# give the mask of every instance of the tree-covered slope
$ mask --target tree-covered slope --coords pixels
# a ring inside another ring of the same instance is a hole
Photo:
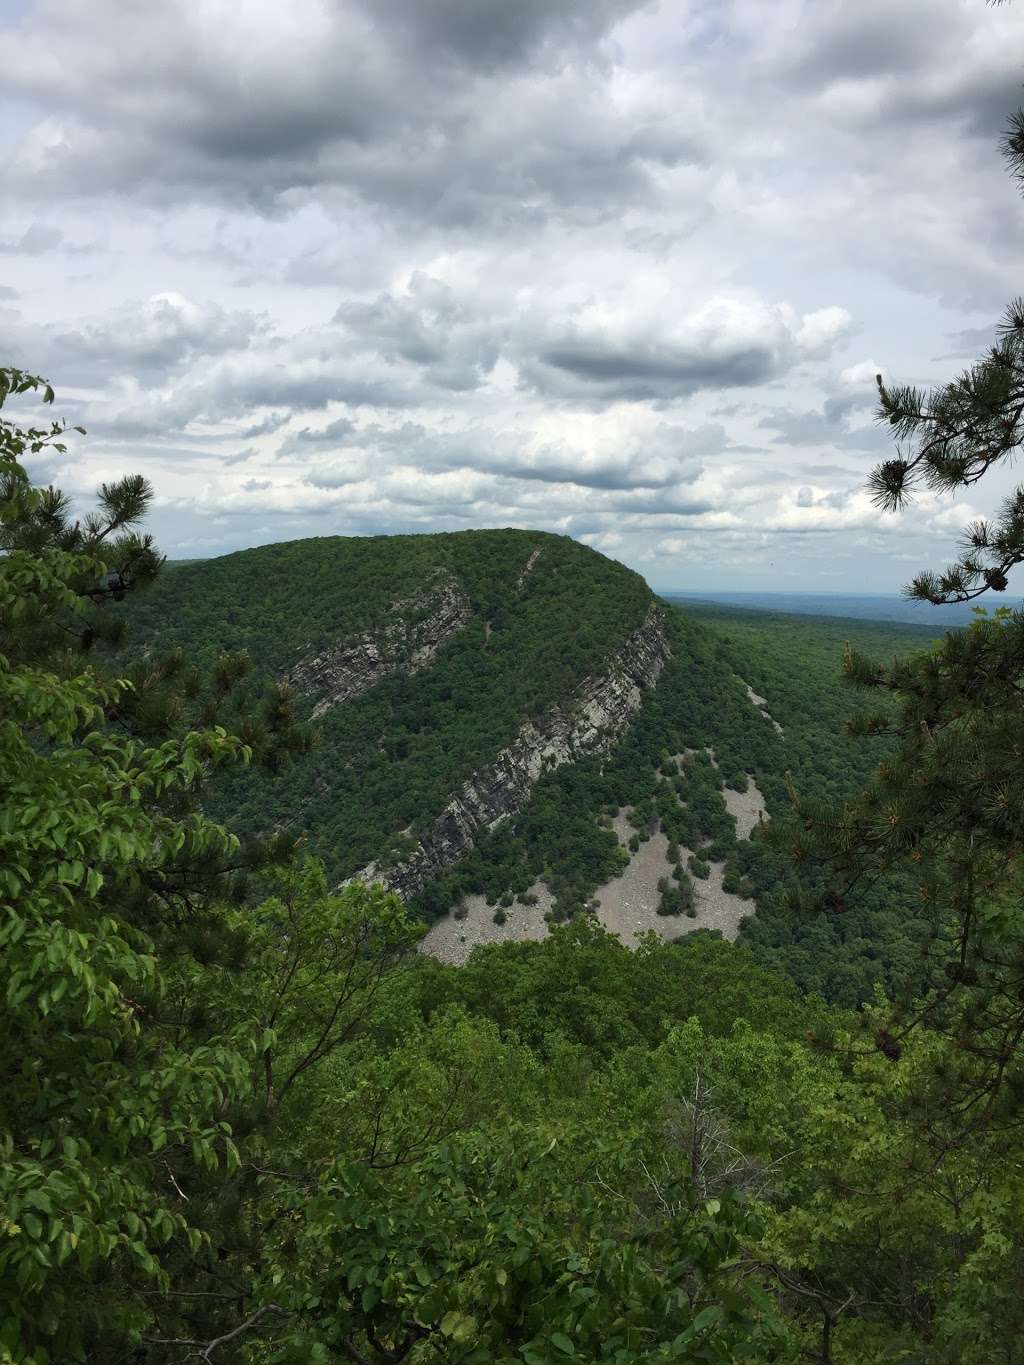
[[[282,826],[302,832],[334,877],[342,877],[387,854],[397,834],[437,815],[454,790],[513,739],[523,722],[569,700],[582,681],[598,673],[644,619],[654,600],[641,577],[568,538],[526,531],[506,530],[417,536],[317,539],[274,545],[172,569],[141,604],[130,644],[160,653],[179,646],[200,664],[213,664],[222,651],[246,650],[251,657],[253,691],[288,674],[303,682],[303,664],[350,646],[347,657],[397,648],[396,667],[378,676],[370,687],[315,717],[321,740],[312,751],[269,781],[264,774],[238,773],[211,798],[211,810],[241,830]],[[440,582],[466,606],[457,624],[426,661],[414,657],[432,589]],[[304,703],[311,711],[322,693],[313,693]]]
[[[842,680],[841,667],[846,647],[882,660],[925,650],[939,630],[893,622],[804,616],[691,604],[686,609],[692,628],[709,630],[723,656],[754,690],[768,700],[770,713],[782,726],[783,736],[761,747],[751,768],[773,817],[789,812],[789,784],[806,797],[842,801],[871,781],[890,749],[889,739],[848,733],[847,721],[864,707],[863,696]],[[742,938],[760,963],[785,972],[805,990],[818,992],[834,1003],[851,1006],[870,998],[877,985],[898,996],[920,990],[932,977],[922,952],[933,935],[933,922],[905,873],[888,875],[862,887],[839,904],[823,906],[817,894],[827,885],[828,867],[810,864],[803,869],[801,895],[796,897],[791,863],[784,852],[756,842],[737,846],[736,863],[756,888],[757,914],[744,923]]]
[[[130,643],[159,652],[175,645],[211,665],[224,649],[249,651],[254,691],[285,675],[310,692],[299,703],[315,716],[320,742],[279,773],[236,770],[206,800],[210,812],[244,833],[284,827],[324,861],[332,880],[401,859],[469,779],[487,768],[529,721],[570,702],[584,680],[601,674],[650,612],[653,599],[640,577],[569,539],[519,530],[427,536],[313,540],[277,545],[173,568],[139,605]],[[580,911],[600,886],[622,869],[623,850],[608,825],[614,812],[628,808],[641,841],[660,826],[674,843],[725,864],[724,887],[747,898],[751,914],[741,933],[758,960],[846,1007],[870,997],[876,983],[896,991],[923,986],[921,950],[933,928],[898,881],[885,879],[836,913],[821,910],[814,894],[822,880],[814,868],[805,870],[800,899],[786,857],[760,839],[738,839],[722,791],[755,783],[770,817],[788,810],[787,780],[808,796],[839,799],[868,781],[886,751],[886,741],[849,737],[843,727],[858,700],[839,677],[845,644],[884,658],[923,647],[931,632],[903,625],[749,612],[726,607],[665,606],[662,627],[670,654],[663,671],[610,748],[541,775],[528,801],[492,832],[478,830],[474,848],[414,896],[413,911],[430,920],[475,892],[508,909],[513,932],[518,902],[541,878],[554,890],[556,918]],[[342,658],[341,673],[355,660],[357,691],[334,704],[308,663]],[[394,669],[366,673],[365,650],[393,655]],[[423,654],[432,617],[453,627]],[[765,699],[781,734],[749,700],[747,684]],[[678,916],[666,922],[664,933],[696,927]],[[694,753],[681,775],[672,759],[688,750]]]

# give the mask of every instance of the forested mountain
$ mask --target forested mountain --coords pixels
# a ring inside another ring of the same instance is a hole
[[[253,697],[274,680],[290,680],[300,712],[314,720],[320,739],[310,754],[273,778],[241,774],[218,794],[212,809],[245,829],[277,825],[300,828],[335,880],[408,845],[409,831],[439,815],[451,795],[516,739],[523,724],[575,706],[574,695],[587,680],[602,677],[655,605],[641,577],[567,538],[518,530],[425,536],[314,540],[271,546],[175,569],[141,604],[133,645],[161,653],[180,646],[202,666],[225,650],[249,653]]]
[[[269,684],[288,680],[319,741],[280,771],[243,770],[225,776],[207,796],[207,810],[243,834],[279,829],[300,834],[335,882],[359,873],[397,888],[428,922],[468,904],[492,941],[544,933],[538,898],[550,924],[583,912],[655,833],[669,840],[663,867],[625,889],[636,928],[653,927],[665,937],[704,927],[740,933],[757,959],[837,1004],[856,1006],[878,986],[920,990],[929,979],[919,951],[933,924],[921,913],[908,914],[906,889],[889,877],[833,917],[807,912],[781,855],[758,838],[737,837],[735,793],[769,816],[787,809],[787,774],[808,794],[839,799],[866,782],[884,750],[883,741],[855,741],[843,733],[853,699],[838,677],[844,644],[886,655],[929,642],[923,628],[659,604],[636,574],[567,538],[512,530],[362,539],[329,538],[275,545],[174,568],[137,604],[130,646],[157,655],[179,647],[207,667],[225,650],[248,653],[252,705]],[[482,932],[472,921],[447,931],[447,953],[465,952]],[[604,921],[621,933],[623,915]]]

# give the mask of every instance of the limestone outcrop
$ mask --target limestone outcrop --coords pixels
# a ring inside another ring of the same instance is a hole
[[[429,665],[443,644],[465,626],[472,614],[471,604],[456,580],[448,574],[438,574],[432,583],[415,596],[392,604],[381,628],[343,641],[337,647],[297,664],[285,678],[298,693],[317,698],[311,712],[314,719],[339,704],[362,694],[393,672],[413,673]]]
[[[393,866],[369,865],[349,880],[379,882],[403,896],[412,895],[471,848],[479,831],[491,829],[524,805],[540,775],[557,767],[609,750],[642,704],[644,693],[655,684],[670,653],[664,632],[662,610],[655,604],[644,621],[610,660],[605,673],[582,683],[567,706],[550,708],[539,720],[524,722],[513,742],[466,783],[424,833],[414,851]]]

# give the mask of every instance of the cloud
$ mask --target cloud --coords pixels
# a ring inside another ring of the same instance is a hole
[[[758,422],[759,428],[773,432],[772,442],[793,447],[824,446],[855,452],[879,452],[891,446],[891,438],[888,432],[876,424],[877,392],[876,376],[882,369],[873,359],[850,365],[826,381],[827,394],[820,409],[801,410],[780,406],[768,410]]]
[[[1024,10],[945,0],[781,0],[770,24],[760,0],[674,4],[621,0],[296,0],[286,8],[266,0],[170,0],[164,5],[21,0],[16,20],[0,20],[6,75],[0,131],[0,272],[6,352],[56,381],[67,414],[90,429],[56,473],[75,491],[139,467],[161,491],[155,526],[166,541],[214,548],[305,534],[530,524],[584,537],[635,565],[663,562],[669,541],[694,574],[806,574],[817,583],[870,573],[898,587],[903,554],[937,562],[956,532],[950,504],[918,504],[900,520],[882,519],[859,497],[865,466],[890,444],[873,420],[875,372],[928,387],[985,348],[984,319],[997,317],[1024,269],[1021,199],[1001,166],[995,138],[1019,92]],[[1012,473],[986,479],[982,513],[1010,489]]]
[[[344,328],[355,345],[362,346],[390,363],[407,362],[422,368],[428,382],[457,391],[476,387],[493,368],[499,356],[503,339],[501,322],[475,313],[448,283],[415,271],[403,295],[383,294],[370,301],[348,301],[339,306],[333,320]]]
[[[382,29],[398,30],[416,53],[428,52],[443,60],[460,63],[476,70],[489,71],[506,65],[521,65],[539,56],[564,61],[566,48],[592,46],[618,20],[643,7],[647,0],[570,0],[552,4],[550,0],[522,0],[514,6],[503,0],[478,0],[470,6],[458,0],[363,0],[363,6]]]
[[[292,453],[306,451],[312,448],[330,448],[344,445],[357,430],[356,424],[346,416],[336,419],[319,429],[304,427],[290,434],[280,447],[281,453]]]
[[[61,373],[65,383],[88,386],[109,384],[114,378],[127,376],[154,382],[208,358],[244,349],[265,327],[255,313],[228,310],[216,304],[196,302],[172,291],[118,307],[105,314],[84,319],[72,327],[62,323],[41,324],[24,322],[14,325],[12,341],[33,357],[33,365],[49,373]]]
[[[636,101],[619,109],[608,104],[600,45],[615,23],[644,6],[635,0],[532,0],[514,7],[489,0],[470,6],[450,0],[387,0],[379,4],[326,5],[320,0],[298,0],[286,10],[262,0],[241,0],[227,24],[215,0],[172,0],[158,13],[148,6],[127,11],[115,0],[99,0],[87,13],[57,0],[45,0],[5,38],[11,89],[55,112],[29,130],[14,150],[8,170],[25,194],[71,188],[78,194],[126,193],[155,202],[172,202],[185,191],[223,201],[246,202],[269,214],[289,211],[289,198],[331,185],[375,204],[397,205],[438,222],[467,224],[505,213],[526,200],[599,214],[610,192],[651,187],[647,164],[673,154]]]
[[[940,360],[959,360],[974,361],[983,357],[998,340],[997,323],[989,326],[964,328],[946,335],[946,341],[950,349],[939,357]]]
[[[756,299],[713,298],[694,312],[677,317],[646,319],[623,311],[610,315],[598,308],[588,309],[571,325],[562,329],[553,323],[550,334],[540,345],[536,359],[526,358],[523,364],[524,379],[541,391],[576,397],[597,397],[607,401],[672,401],[706,390],[757,386],[784,373],[807,355],[824,355],[851,321],[845,310],[834,306],[800,318],[786,305],[773,306]]]
[[[17,239],[0,239],[0,253],[33,256],[43,255],[61,245],[64,240],[64,232],[59,228],[33,222]]]

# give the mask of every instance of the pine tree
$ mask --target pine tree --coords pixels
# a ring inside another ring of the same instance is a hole
[[[1008,304],[991,351],[955,379],[928,392],[912,386],[885,384],[879,374],[879,421],[889,425],[898,444],[895,456],[879,464],[870,475],[869,486],[879,507],[890,512],[906,505],[921,486],[942,493],[973,487],[991,468],[1011,461],[1024,443],[1024,296]],[[1024,487],[1019,486],[1004,502],[995,519],[974,521],[964,531],[960,558],[941,572],[927,570],[918,574],[906,590],[909,597],[937,604],[972,600],[989,591],[1005,592],[1012,568],[1024,561]],[[1001,146],[1013,178],[1024,187],[1024,108],[1013,114]]]
[[[922,1023],[943,1030],[953,1044],[946,1071],[936,1077],[937,1092],[959,1117],[962,1137],[1000,1123],[1016,1123],[1024,1113],[1024,880],[1024,791],[1020,779],[1024,757],[1024,613],[1001,608],[990,615],[980,609],[974,625],[951,633],[929,650],[884,665],[847,650],[843,669],[848,682],[880,699],[875,709],[851,721],[853,733],[891,736],[894,745],[872,785],[846,804],[814,802],[792,792],[794,817],[772,833],[798,866],[823,863],[832,869],[833,884],[820,908],[842,914],[864,888],[898,865],[912,872],[917,885],[916,913],[929,921],[936,989],[921,1003],[898,1002],[888,1026],[876,1028],[872,1045],[895,1060],[909,1031]],[[947,493],[972,486],[1024,446],[1024,299],[1008,307],[997,346],[963,375],[928,394],[879,382],[879,419],[890,424],[899,442],[896,456],[876,468],[869,482],[879,506],[890,511],[906,504],[920,486]],[[1024,488],[1017,488],[994,520],[968,526],[960,559],[942,572],[922,571],[907,588],[907,596],[936,603],[968,601],[990,591],[1005,592],[1012,568],[1024,561]],[[1024,182],[1024,114],[1023,109],[1014,115],[1002,146],[1015,178]]]

